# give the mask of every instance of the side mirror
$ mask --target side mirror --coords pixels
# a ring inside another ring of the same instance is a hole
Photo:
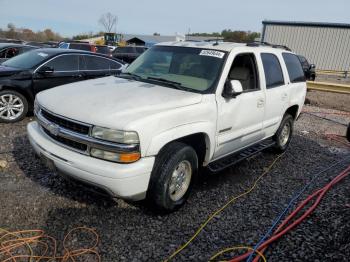
[[[310,69],[315,69],[316,68],[315,64],[311,64],[310,67]]]
[[[55,71],[54,70],[52,67],[46,66],[42,66],[38,71],[39,74],[51,74]]]
[[[241,94],[243,91],[242,85],[240,81],[236,80],[227,80],[224,87],[223,97],[228,98],[233,98]]]

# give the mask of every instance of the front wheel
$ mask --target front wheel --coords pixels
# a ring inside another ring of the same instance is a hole
[[[291,115],[287,114],[283,117],[280,126],[273,138],[276,144],[275,144],[274,148],[276,152],[281,153],[285,151],[288,148],[293,132],[294,119]]]
[[[28,102],[24,96],[17,92],[12,90],[2,90],[4,91],[0,91],[0,122],[5,123],[11,123],[19,121],[23,119],[26,115],[28,111]]]
[[[169,212],[174,211],[183,205],[186,201],[190,193],[196,173],[198,169],[198,159],[195,150],[191,147],[183,143],[177,142],[173,142],[160,151],[157,157],[151,176],[150,184],[147,196],[148,199],[157,209]]]

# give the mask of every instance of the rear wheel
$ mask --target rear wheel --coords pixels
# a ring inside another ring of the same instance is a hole
[[[273,138],[275,142],[276,143],[274,148],[276,152],[282,153],[283,152],[288,148],[293,132],[294,119],[291,115],[287,114],[283,117],[280,126]]]
[[[24,96],[17,92],[12,90],[2,90],[4,91],[0,91],[0,122],[5,123],[11,123],[19,121],[23,119],[26,115],[28,111],[28,102],[27,100]]]
[[[347,139],[350,143],[350,122],[348,125],[346,136]]]
[[[198,159],[195,150],[191,147],[183,143],[177,142],[173,142],[160,151],[158,155],[152,172],[150,184],[147,196],[148,200],[159,210],[170,212],[175,210],[182,206],[186,201],[190,193],[196,173],[198,169]]]

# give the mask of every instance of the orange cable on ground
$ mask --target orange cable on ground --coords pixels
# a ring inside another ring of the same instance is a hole
[[[71,261],[75,262],[76,260],[85,256],[91,256],[96,259],[93,261],[101,261],[101,257],[96,249],[99,241],[99,237],[96,231],[93,229],[85,227],[78,227],[69,231],[67,235],[64,237],[63,244],[63,248],[64,250],[63,255],[57,255],[57,241],[53,237],[46,235],[43,230],[24,230],[11,232],[0,228],[0,261],[5,262],[14,262],[25,261],[22,259],[27,259],[27,261],[63,261],[61,262]],[[91,234],[92,240],[89,247],[75,248],[71,250],[68,246],[68,240],[73,234],[78,232]]]

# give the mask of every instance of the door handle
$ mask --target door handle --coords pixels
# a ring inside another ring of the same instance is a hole
[[[257,107],[260,108],[264,106],[264,99],[260,98],[262,99],[258,99],[257,103]]]

